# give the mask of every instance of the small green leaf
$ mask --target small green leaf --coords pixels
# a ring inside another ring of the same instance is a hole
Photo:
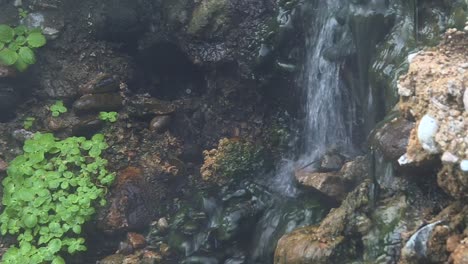
[[[19,36],[21,36],[27,33],[28,29],[25,26],[21,25],[14,28],[14,30],[15,34]]]
[[[23,220],[24,225],[28,228],[32,228],[36,226],[37,222],[37,217],[35,215],[29,214],[25,216]]]
[[[33,64],[37,61],[36,60],[34,53],[30,48],[26,47],[20,47],[18,51],[19,58],[20,58],[27,64]]]
[[[60,239],[52,239],[48,244],[48,250],[53,254],[59,251],[60,251],[61,247],[62,247],[62,243]]]
[[[7,43],[12,41],[15,34],[15,31],[10,27],[6,25],[0,25],[0,41],[3,42]]]
[[[28,64],[23,61],[24,60],[20,58],[19,57],[17,61],[16,61],[14,65],[16,68],[17,69],[21,72],[22,72],[26,71],[29,66]]]
[[[57,256],[53,259],[52,264],[65,264],[65,260],[61,257],[59,256]]]
[[[18,54],[14,51],[7,48],[5,48],[0,51],[0,63],[1,63],[7,66],[13,65],[18,59]]]
[[[43,34],[39,32],[33,32],[27,37],[27,41],[29,45],[33,48],[36,48],[44,46],[46,44],[46,40]]]

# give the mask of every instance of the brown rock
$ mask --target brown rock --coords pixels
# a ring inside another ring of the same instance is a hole
[[[122,264],[125,257],[124,255],[120,254],[116,254],[108,256],[107,257],[97,262],[100,264]]]
[[[7,162],[0,158],[0,172],[5,172],[7,170],[8,164]]]
[[[455,250],[460,243],[462,237],[460,236],[462,235],[451,235],[447,240],[446,245],[446,249],[448,252],[452,252],[455,251]]]
[[[468,264],[468,238],[465,238],[457,247],[453,253],[451,255],[451,259],[453,260],[453,264]]]
[[[398,160],[406,151],[408,143],[408,139],[411,131],[415,126],[415,123],[400,117],[401,118],[396,118],[386,123],[381,127],[377,129],[374,135],[373,139],[376,146],[381,150],[383,155],[389,160],[394,161]]]
[[[298,182],[302,185],[307,187],[311,187],[315,189],[328,196],[340,201],[343,200],[346,190],[345,185],[343,181],[339,172],[318,172],[308,171],[308,168],[304,168],[296,171],[295,176]]]
[[[337,247],[343,242],[344,238],[343,236],[328,238],[321,238],[319,235],[318,227],[305,227],[296,230],[287,235],[282,237],[278,242],[277,249],[275,253],[274,264],[291,264],[314,263],[318,264],[339,263],[339,254],[337,254]]]
[[[302,185],[316,189],[326,195],[339,201],[343,200],[346,194],[360,183],[366,179],[368,172],[368,162],[366,158],[360,155],[353,160],[346,163],[342,166],[340,171],[322,172],[318,172],[311,166],[300,169],[295,172],[296,180]]]
[[[160,116],[157,116],[152,119],[149,126],[150,130],[154,131],[158,133],[165,131],[169,124],[171,120],[171,117],[168,115],[164,115]]]
[[[141,117],[151,115],[151,116],[158,115],[169,115],[175,111],[175,105],[170,102],[161,100],[151,97],[136,96],[128,99],[128,111],[131,116]]]
[[[80,86],[79,90],[82,95],[89,94],[110,93],[119,91],[119,81],[116,76],[112,76],[108,74],[103,73],[99,73],[96,77],[87,83],[81,86]]]
[[[109,232],[128,230],[138,230],[146,227],[151,223],[153,212],[151,204],[152,201],[150,191],[142,173],[141,169],[133,167],[128,167],[120,172],[114,185],[110,205],[105,216],[102,217],[100,224],[101,228]]]
[[[145,251],[143,254],[142,260],[142,264],[152,264],[161,263],[162,259],[162,256],[152,251]]]
[[[81,97],[73,103],[73,108],[77,114],[94,113],[102,111],[118,111],[122,106],[123,100],[121,96],[117,93],[113,93],[109,94],[91,94],[85,95]]]
[[[130,233],[127,233],[127,240],[128,240],[130,245],[136,250],[143,248],[146,246],[146,240],[144,236],[140,234],[132,232],[128,232]]]
[[[367,180],[347,196],[339,208],[333,209],[329,213],[319,226],[307,227],[303,227],[283,236],[279,241],[275,253],[274,264],[289,264],[316,263],[320,264],[339,263],[351,263],[347,260],[354,259],[357,250],[353,241],[347,241],[353,237],[351,234],[357,232],[361,227],[358,221],[349,221],[352,219],[356,219],[366,213],[369,200],[369,192],[370,184]]]

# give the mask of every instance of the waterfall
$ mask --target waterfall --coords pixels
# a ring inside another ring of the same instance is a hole
[[[339,60],[331,61],[324,57],[324,51],[337,49],[336,44],[340,39],[341,27],[334,16],[339,10],[342,5],[341,1],[332,0],[330,1],[319,1],[315,14],[316,18],[312,22],[306,41],[306,62],[303,69],[303,87],[306,91],[307,96],[306,109],[305,147],[305,153],[304,158],[312,161],[320,157],[325,151],[331,147],[337,147],[343,152],[351,149],[352,124],[345,122],[354,120],[354,109],[350,100],[350,96],[346,94],[346,88],[340,77],[340,72],[343,62]]]
[[[347,33],[338,22],[335,15],[343,4],[336,0],[329,1],[318,1],[313,13],[314,19],[310,23],[305,41],[306,56],[301,75],[302,87],[306,96],[305,109],[306,115],[303,136],[303,153],[298,161],[284,160],[280,165],[272,185],[282,196],[293,197],[299,194],[294,182],[294,170],[319,159],[328,150],[332,148],[336,149],[343,153],[348,153],[353,151],[352,136],[352,128],[356,121],[356,112],[354,101],[349,93],[347,88],[341,78],[341,69],[344,62],[340,58],[332,60],[326,57],[326,53],[339,51],[340,45]]]
[[[264,212],[257,225],[253,240],[252,263],[272,263],[265,259],[275,247],[277,241],[283,234],[291,231],[298,227],[305,226],[315,223],[325,210],[308,204],[312,199],[296,187],[294,179],[294,171],[299,168],[321,157],[329,148],[336,148],[341,152],[349,153],[353,150],[352,137],[352,127],[356,116],[354,104],[341,77],[341,69],[344,63],[341,59],[330,60],[326,58],[326,52],[336,51],[345,33],[334,16],[343,4],[337,0],[319,1],[314,9],[313,16],[305,42],[306,56],[301,76],[302,80],[302,86],[306,95],[306,115],[304,131],[304,154],[297,160],[283,160],[279,165],[275,177],[266,180],[266,184],[275,192],[273,205]],[[288,213],[292,207],[298,207],[297,213],[292,214]]]

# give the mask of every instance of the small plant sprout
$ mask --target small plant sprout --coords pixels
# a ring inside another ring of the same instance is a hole
[[[33,124],[36,119],[33,117],[26,117],[23,123],[23,125],[24,129],[28,130],[29,129],[33,126]]]
[[[63,101],[59,100],[60,101],[56,101],[53,105],[50,106],[50,111],[52,112],[52,116],[54,117],[58,117],[60,114],[65,113],[67,112],[67,108],[64,106]]]
[[[103,121],[107,121],[111,123],[112,123],[116,122],[118,117],[118,113],[116,112],[100,112],[99,115],[99,119]]]
[[[23,19],[27,17],[28,15],[28,11],[22,8],[18,8],[18,14],[21,20],[22,19]]]

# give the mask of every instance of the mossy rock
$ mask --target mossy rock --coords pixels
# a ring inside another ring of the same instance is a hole
[[[203,0],[195,9],[192,14],[192,18],[188,26],[188,33],[194,36],[200,36],[204,34],[212,35],[216,33],[225,31],[227,26],[230,22],[230,18],[228,12],[228,6],[227,0]]]

